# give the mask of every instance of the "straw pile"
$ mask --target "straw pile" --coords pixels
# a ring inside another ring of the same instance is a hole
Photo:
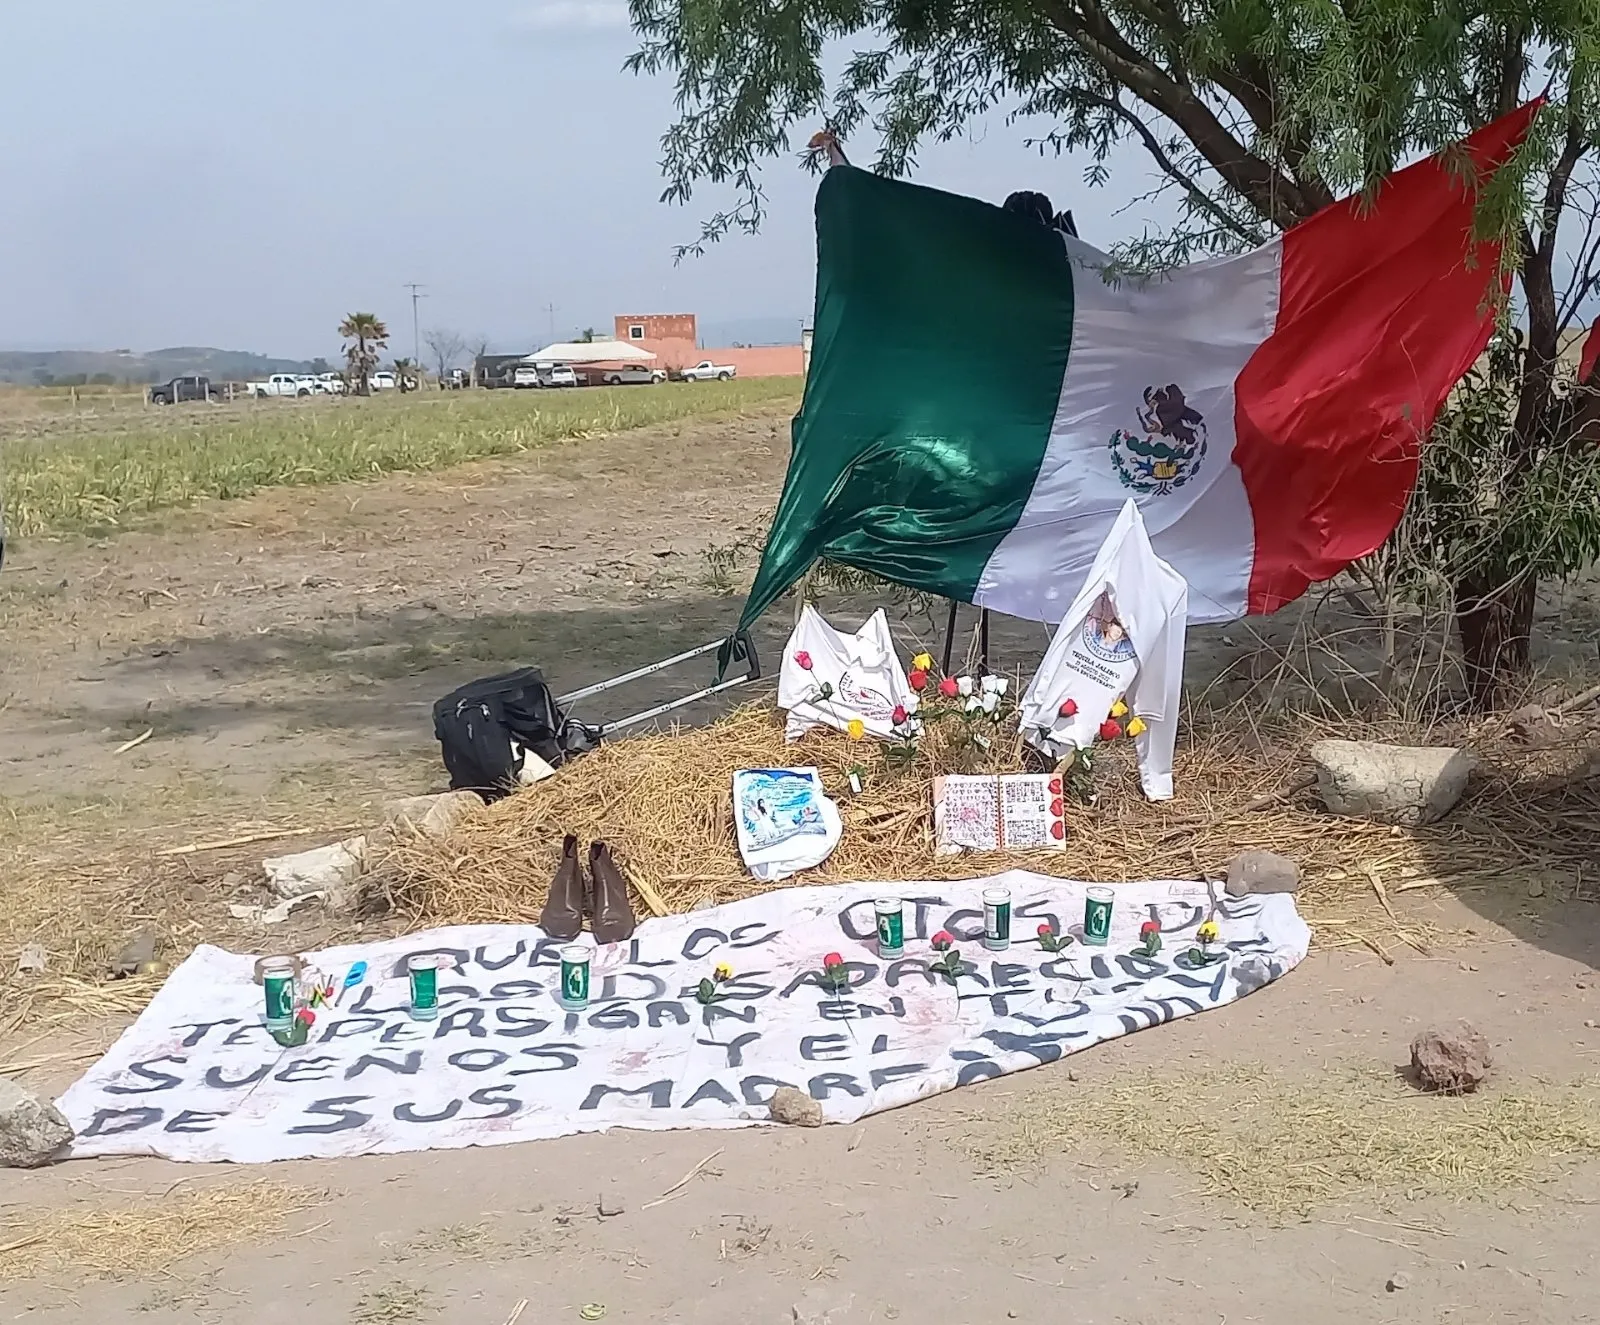
[[[933,855],[930,779],[934,773],[995,771],[1020,767],[1015,735],[980,756],[931,730],[910,770],[890,769],[877,746],[826,730],[786,744],[781,713],[753,704],[711,725],[620,740],[566,766],[557,776],[493,805],[444,841],[399,843],[378,866],[377,891],[410,924],[536,922],[565,833],[608,841],[636,885],[639,914],[684,912],[766,890],[744,872],[734,840],[731,775],[743,768],[815,764],[844,815],[844,839],[823,866],[792,879],[793,884],[973,877],[1016,866],[1076,879],[1186,878],[1219,868],[1243,848],[1270,848],[1298,859],[1308,878],[1300,900],[1326,941],[1373,943],[1396,932],[1387,896],[1440,881],[1457,887],[1539,870],[1554,899],[1600,847],[1600,788],[1592,781],[1565,771],[1505,749],[1489,755],[1467,805],[1440,824],[1410,832],[1325,815],[1305,785],[1304,743],[1326,733],[1303,723],[1267,733],[1250,721],[1214,715],[1186,725],[1175,772],[1177,799],[1152,805],[1139,794],[1129,746],[1110,749],[1097,768],[1098,805],[1070,809],[1067,851],[943,857]],[[847,779],[852,766],[867,770],[864,794],[851,796]],[[1404,734],[1345,730],[1339,734],[1403,739]]]
[[[35,1210],[21,1223],[0,1227],[0,1280],[25,1279],[61,1271],[100,1276],[156,1273],[188,1257],[245,1242],[257,1243],[286,1230],[289,1216],[327,1198],[325,1192],[269,1181],[207,1187],[108,1209],[82,1205],[48,1212]]]
[[[1502,1196],[1510,1189],[1555,1177],[1571,1164],[1600,1156],[1600,1100],[1593,1080],[1531,1091],[1494,1091],[1470,1098],[1425,1097],[1387,1073],[1336,1069],[1313,1080],[1295,1079],[1262,1066],[1234,1065],[1192,1074],[1165,1068],[1133,1080],[1101,1081],[1092,1089],[1022,1091],[976,1129],[969,1118],[950,1135],[953,1146],[968,1153],[981,1173],[1035,1173],[1044,1160],[1079,1151],[1090,1137],[1132,1160],[1166,1160],[1199,1177],[1206,1192],[1272,1217],[1303,1216],[1320,1207],[1390,1197],[1459,1199]]]

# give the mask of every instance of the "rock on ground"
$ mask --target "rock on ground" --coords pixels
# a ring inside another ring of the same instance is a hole
[[[1507,729],[1514,739],[1534,749],[1547,749],[1562,745],[1565,736],[1556,715],[1539,704],[1530,704],[1516,710],[1507,717]]]
[[[334,912],[346,910],[353,900],[354,890],[365,868],[367,856],[367,840],[365,836],[356,836],[330,845],[291,855],[263,860],[263,867],[270,886],[279,897],[289,900],[314,891],[327,894],[326,908]]]
[[[1460,799],[1477,759],[1469,750],[1446,747],[1410,747],[1342,740],[1322,740],[1313,744],[1308,752],[1316,769],[1319,794],[1326,808],[1334,814],[1410,826],[1434,822],[1449,812]]]
[[[154,931],[144,930],[128,941],[111,961],[110,970],[113,978],[123,978],[139,974],[153,962],[156,956],[157,936]]]
[[[53,1103],[41,1099],[7,1079],[0,1077],[0,1166],[31,1168],[47,1165],[59,1157],[75,1136],[71,1126]]]
[[[1492,1060],[1488,1040],[1471,1024],[1463,1021],[1453,1030],[1430,1029],[1418,1035],[1411,1044],[1411,1063],[1418,1083],[1426,1090],[1454,1094],[1471,1093],[1490,1075]]]
[[[407,797],[389,801],[383,807],[385,824],[391,828],[407,825],[426,837],[439,838],[448,836],[459,823],[485,811],[485,802],[473,791],[454,791],[432,795]]]
[[[1254,894],[1296,893],[1301,881],[1301,870],[1297,863],[1291,859],[1270,851],[1260,850],[1247,850],[1234,857],[1227,867],[1226,894],[1235,897]]]
[[[804,1092],[792,1087],[784,1086],[776,1090],[769,1104],[769,1116],[773,1121],[802,1127],[817,1127],[823,1124],[823,1113],[820,1103]]]

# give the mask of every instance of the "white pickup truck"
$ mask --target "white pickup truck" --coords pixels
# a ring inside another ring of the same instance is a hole
[[[716,365],[708,359],[695,366],[681,370],[680,377],[686,381],[728,381],[736,375],[736,367],[727,365]]]
[[[307,397],[319,389],[315,379],[309,376],[279,373],[270,375],[265,381],[252,382],[247,385],[247,391],[258,399],[271,397]]]
[[[654,384],[666,381],[667,375],[665,371],[641,365],[626,365],[597,372],[591,370],[589,377],[591,382],[598,380],[606,385],[643,384]]]

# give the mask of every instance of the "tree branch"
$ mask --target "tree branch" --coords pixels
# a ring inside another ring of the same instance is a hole
[[[1262,237],[1230,214],[1205,191],[1193,177],[1176,164],[1155,134],[1143,120],[1115,96],[1105,96],[1090,89],[1075,87],[1062,90],[1065,96],[1086,101],[1114,114],[1132,129],[1161,170],[1186,193],[1198,208],[1226,229],[1248,243],[1255,245],[1262,242]]]
[[[1091,59],[1181,130],[1222,179],[1242,195],[1264,219],[1284,230],[1315,211],[1296,184],[1263,159],[1253,154],[1223,126],[1210,106],[1139,52],[1109,19],[1096,0],[1041,0],[1041,10],[1051,23]]]

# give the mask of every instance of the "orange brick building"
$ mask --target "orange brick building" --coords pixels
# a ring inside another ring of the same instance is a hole
[[[741,377],[802,376],[805,370],[805,356],[801,346],[765,346],[713,349],[700,347],[696,316],[692,314],[655,314],[651,315],[619,315],[614,320],[614,338],[657,355],[656,366],[671,371],[694,365],[706,359],[733,366]]]

